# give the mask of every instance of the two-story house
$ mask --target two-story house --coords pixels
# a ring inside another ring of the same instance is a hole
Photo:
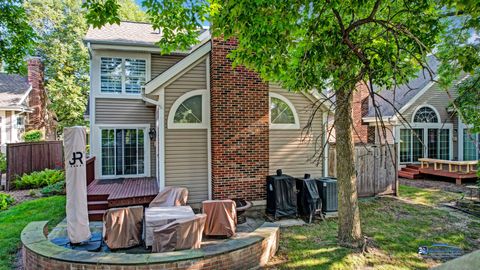
[[[162,55],[156,43],[162,35],[148,24],[142,23],[123,22],[118,25],[108,25],[98,29],[90,29],[84,40],[91,56],[91,88],[89,97],[90,143],[91,155],[97,157],[96,167],[97,177],[106,181],[117,178],[151,177],[157,181],[160,189],[166,186],[181,186],[189,188],[189,202],[198,202],[210,198],[244,198],[255,201],[264,200],[266,196],[265,177],[279,169],[290,175],[301,176],[306,173],[316,176],[324,176],[325,160],[319,162],[311,161],[313,154],[323,145],[324,135],[323,129],[328,113],[326,106],[316,114],[311,133],[306,134],[303,129],[307,123],[317,99],[308,93],[293,93],[262,80],[257,74],[242,67],[232,68],[231,62],[226,56],[235,46],[235,42],[211,38],[208,29],[200,35],[198,44],[187,51],[177,51],[167,55]]]

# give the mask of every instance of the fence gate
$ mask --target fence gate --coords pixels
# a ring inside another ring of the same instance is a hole
[[[357,176],[357,186],[358,196],[363,197],[390,194],[397,194],[397,171],[396,166],[397,158],[395,145],[355,145],[355,164]],[[336,154],[335,145],[331,145],[329,153],[329,176],[336,176],[336,165],[337,163],[335,155]]]
[[[7,144],[7,166],[6,185],[5,187],[7,191],[11,189],[11,182],[18,176],[35,171],[40,171],[46,169],[63,169],[63,148],[62,141],[43,141],[41,142],[33,142],[15,143]]]

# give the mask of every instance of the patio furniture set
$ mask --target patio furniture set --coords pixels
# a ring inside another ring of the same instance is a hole
[[[235,235],[237,222],[236,203],[231,200],[210,200],[202,202],[202,214],[195,214],[191,207],[187,205],[188,193],[187,188],[173,187],[165,187],[145,209],[142,205],[108,209],[103,216],[103,240],[110,250],[129,248],[141,245],[143,243],[146,248],[150,248],[154,253],[188,249],[196,249],[200,248],[203,236],[215,236],[228,238]]]

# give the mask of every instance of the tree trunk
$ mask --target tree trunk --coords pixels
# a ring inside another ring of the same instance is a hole
[[[339,244],[343,246],[355,248],[361,246],[363,241],[362,237],[359,212],[358,203],[356,181],[356,176],[354,160],[354,146],[352,134],[353,129],[352,124],[352,118],[353,90],[349,93],[343,89],[336,92],[335,130],[336,132],[336,156],[337,168],[338,190],[338,200],[339,204],[338,215],[338,220],[339,224],[338,233]]]

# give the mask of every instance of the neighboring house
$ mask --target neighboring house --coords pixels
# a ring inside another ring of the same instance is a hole
[[[162,35],[149,24],[124,22],[119,25],[109,25],[99,29],[90,29],[84,40],[91,54],[91,88],[89,96],[90,144],[91,154],[97,157],[96,170],[98,178],[108,179],[134,177],[156,177],[160,188],[167,186],[183,186],[189,189],[190,202],[198,202],[210,198],[244,198],[255,201],[266,199],[265,178],[280,168],[287,174],[298,176],[308,173],[314,176],[323,176],[326,161],[323,157],[320,163],[309,161],[315,152],[315,146],[324,145],[323,128],[327,113],[327,108],[317,114],[313,126],[313,132],[307,138],[302,131],[307,122],[316,98],[310,94],[292,93],[273,84],[266,83],[255,73],[240,67],[233,69],[226,56],[237,44],[233,41],[225,41],[210,38],[209,30],[204,31],[199,38],[199,44],[187,51],[180,51],[167,55],[161,55],[159,49],[155,44]]]
[[[362,111],[363,131],[364,131],[362,141],[370,143],[397,143],[397,150],[399,166],[415,163],[418,163],[418,158],[424,157],[448,160],[479,160],[479,134],[469,134],[468,126],[464,124],[450,104],[458,95],[456,88],[452,87],[448,92],[441,89],[438,83],[434,82],[426,71],[420,71],[415,79],[411,80],[408,84],[397,87],[395,91],[388,89],[375,89],[386,101],[379,98],[375,99],[386,127],[386,137],[381,129],[377,128],[380,124],[371,101],[368,101],[368,94],[363,96],[360,93],[360,100],[357,104],[357,110]],[[429,65],[435,73],[440,63],[432,56],[429,59]],[[456,83],[460,82],[466,75],[462,75]]]
[[[13,143],[22,141],[22,136],[25,131],[36,129],[42,130],[45,135],[46,121],[46,94],[43,85],[43,66],[39,58],[33,57],[28,60],[28,75],[24,76],[13,74],[0,73],[0,144],[3,153],[7,143]]]

